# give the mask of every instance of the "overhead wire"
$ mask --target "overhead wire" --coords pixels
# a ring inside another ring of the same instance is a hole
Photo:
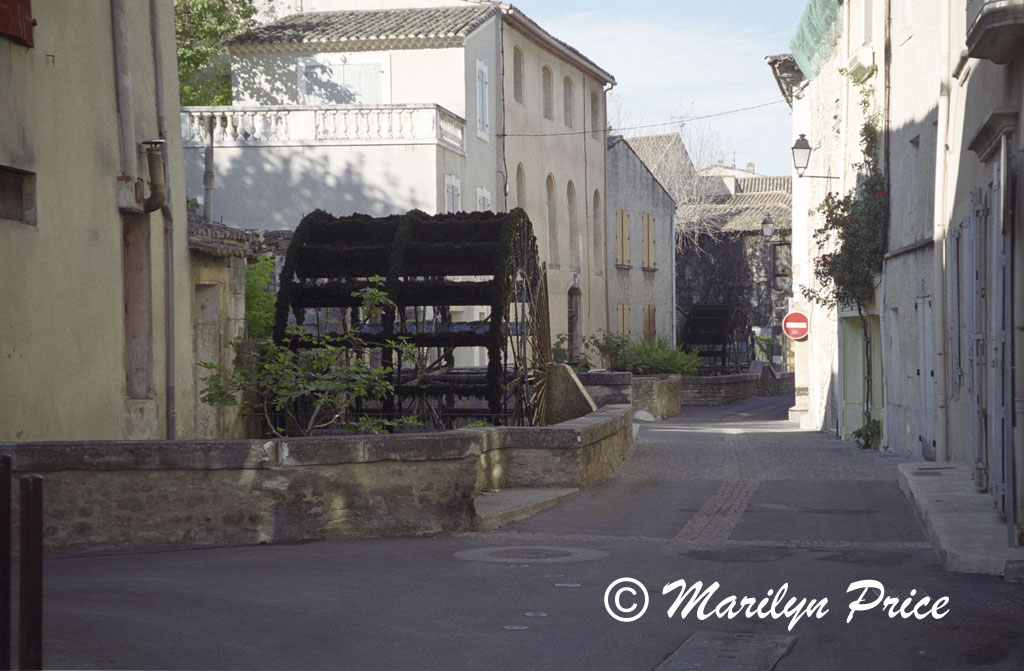
[[[786,102],[782,99],[770,102],[703,115],[691,117],[681,117],[665,122],[608,129],[608,132],[617,132],[683,124],[692,122],[762,108]],[[592,132],[587,130],[581,131],[572,131],[549,133],[536,133],[532,134],[522,133],[502,133],[501,137],[547,137],[580,135]]]

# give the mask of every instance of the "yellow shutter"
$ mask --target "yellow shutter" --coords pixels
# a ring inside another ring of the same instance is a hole
[[[616,308],[618,333],[627,337],[630,333],[630,304],[618,304]]]

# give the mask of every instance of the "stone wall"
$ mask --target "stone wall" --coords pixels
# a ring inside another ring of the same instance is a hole
[[[599,370],[576,374],[595,403],[599,408],[606,405],[632,404],[632,374],[628,372]]]
[[[694,405],[698,406],[721,405],[759,396],[768,396],[794,393],[794,373],[774,373],[769,366],[765,366],[752,373],[718,376],[682,377],[682,405]]]
[[[48,552],[159,545],[205,545],[276,542],[346,537],[430,534],[472,529],[475,517],[474,496],[484,490],[515,486],[588,486],[612,473],[633,442],[629,406],[609,406],[590,415],[551,427],[473,429],[426,434],[300,438],[273,440],[94,442],[0,444],[0,454],[12,455],[15,474],[38,473],[44,476],[44,543]]]

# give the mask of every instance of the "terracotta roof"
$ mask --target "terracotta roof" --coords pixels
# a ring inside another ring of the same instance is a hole
[[[766,214],[771,214],[776,226],[777,230],[790,230],[792,225],[791,189],[792,177],[739,178],[737,194],[717,197],[713,202],[697,204],[684,204],[677,209],[677,219],[681,222],[693,221],[696,217],[715,222],[722,233],[760,233],[762,220]]]
[[[388,10],[359,10],[303,13],[290,16],[238,36],[228,42],[229,46],[271,44],[346,43],[404,40],[424,41],[442,39],[464,38],[501,10],[496,5],[467,7],[412,8]]]

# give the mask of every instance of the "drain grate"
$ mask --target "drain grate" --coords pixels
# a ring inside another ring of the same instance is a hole
[[[655,670],[658,671],[755,671],[769,671],[791,649],[797,638],[790,636],[718,632],[698,632],[692,636]]]

